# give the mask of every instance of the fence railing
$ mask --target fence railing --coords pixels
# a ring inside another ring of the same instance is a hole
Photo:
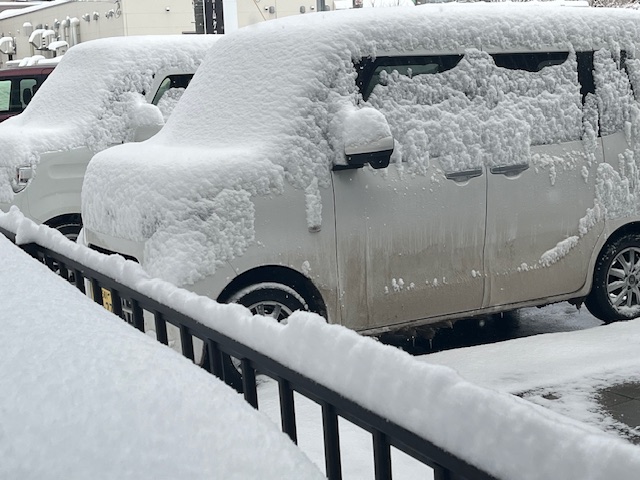
[[[93,269],[50,249],[35,243],[19,245],[26,252],[72,283],[85,294],[85,279],[93,292],[109,292],[104,295],[110,296],[112,311],[141,331],[145,331],[145,310],[152,315],[158,341],[169,344],[167,326],[172,325],[180,331],[182,355],[195,362],[194,339],[200,339],[205,349],[201,366],[244,394],[245,401],[258,409],[256,371],[273,379],[278,383],[282,430],[297,444],[297,432],[294,393],[302,395],[321,406],[326,474],[329,479],[342,479],[342,466],[338,419],[343,418],[371,434],[375,480],[392,478],[391,446],[433,469],[435,480],[487,480],[495,478],[429,441],[346,398],[332,390],[251,348],[200,323],[176,310],[142,294]],[[237,368],[228,359],[232,357],[238,360],[242,384],[237,384],[238,376],[230,374],[230,368]],[[1,227],[0,232],[15,243],[15,234]],[[94,294],[94,301],[103,304],[103,294]]]

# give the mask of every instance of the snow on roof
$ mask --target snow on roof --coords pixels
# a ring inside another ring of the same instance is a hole
[[[248,27],[227,35],[213,47],[162,131],[147,143],[117,147],[95,156],[87,171],[83,204],[84,224],[96,232],[141,242],[146,240],[144,264],[149,271],[180,284],[188,284],[214,272],[217,265],[242,253],[253,240],[251,228],[220,231],[231,220],[253,226],[251,201],[239,192],[255,195],[282,191],[285,179],[296,188],[314,190],[329,186],[331,162],[344,160],[340,143],[343,129],[340,119],[358,103],[353,61],[387,52],[460,52],[473,48],[494,51],[527,51],[538,48],[567,51],[599,48],[612,42],[631,51],[640,37],[640,13],[617,9],[572,8],[541,3],[497,4],[452,4],[380,9],[362,9],[289,17]],[[163,252],[168,241],[179,236],[193,248],[186,261],[173,263]],[[201,212],[235,212],[241,204],[244,217],[222,218]],[[208,219],[199,221],[190,212],[196,211]]]
[[[0,272],[0,291],[2,342],[0,350],[0,410],[3,416],[0,431],[0,478],[81,479],[292,479],[320,479],[324,477],[304,455],[267,417],[251,408],[236,392],[174,352],[127,325],[48,270],[0,235],[0,247],[3,268]]]
[[[211,35],[168,35],[115,37],[85,42],[72,47],[61,59],[56,69],[42,85],[23,113],[0,124],[0,167],[9,167],[0,171],[0,201],[9,201],[14,197],[9,181],[13,169],[20,165],[36,165],[41,155],[48,152],[85,147],[94,152],[115,144],[131,140],[132,132],[129,126],[128,111],[143,98],[139,93],[150,89],[156,73],[195,72],[206,52],[219,37]]]

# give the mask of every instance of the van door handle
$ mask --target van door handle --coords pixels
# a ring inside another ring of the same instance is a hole
[[[464,171],[448,173],[445,173],[445,178],[452,180],[456,182],[465,182],[471,179],[482,175],[483,171],[482,168],[475,169]]]
[[[529,164],[515,164],[517,165],[499,166],[490,167],[490,171],[492,174],[510,176],[515,176],[525,171],[529,168]]]

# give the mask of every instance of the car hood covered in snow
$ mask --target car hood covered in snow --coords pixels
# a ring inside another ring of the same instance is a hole
[[[37,165],[44,153],[86,148],[94,153],[110,146],[133,140],[130,123],[132,108],[144,100],[143,93],[149,92],[157,72],[172,70],[194,72],[207,51],[218,38],[214,36],[168,36],[115,37],[83,43],[72,47],[39,90],[23,113],[0,124],[0,202],[12,202],[13,192],[10,183],[18,166]]]
[[[149,271],[180,284],[196,281],[186,273],[198,269],[201,275],[213,274],[218,263],[241,253],[253,240],[253,207],[251,197],[281,191],[284,182],[304,191],[330,186],[331,164],[344,161],[343,124],[345,113],[357,108],[362,100],[356,86],[357,72],[353,64],[364,58],[397,51],[462,52],[466,49],[488,49],[526,51],[544,46],[552,49],[587,50],[608,45],[609,38],[616,37],[621,48],[631,49],[640,36],[640,12],[612,9],[570,8],[557,5],[452,4],[446,5],[357,10],[285,18],[246,28],[225,36],[212,48],[161,133],[140,145],[129,144],[102,152],[89,165],[83,190],[83,216],[86,227],[95,233],[145,243],[144,265]],[[178,266],[185,271],[177,277],[149,264],[151,258],[170,258],[176,251],[171,245],[190,251],[189,261]]]

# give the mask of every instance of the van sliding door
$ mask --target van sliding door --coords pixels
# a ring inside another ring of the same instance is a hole
[[[487,60],[487,89],[485,96],[487,106],[486,133],[493,138],[493,152],[488,160],[487,225],[484,272],[488,274],[484,306],[505,305],[546,298],[578,291],[587,282],[592,251],[604,226],[594,213],[595,187],[598,166],[603,160],[602,146],[597,134],[597,118],[593,94],[585,92],[579,81],[584,81],[584,72],[579,71],[579,65],[584,59],[582,54],[554,52],[548,53],[496,54]]]

